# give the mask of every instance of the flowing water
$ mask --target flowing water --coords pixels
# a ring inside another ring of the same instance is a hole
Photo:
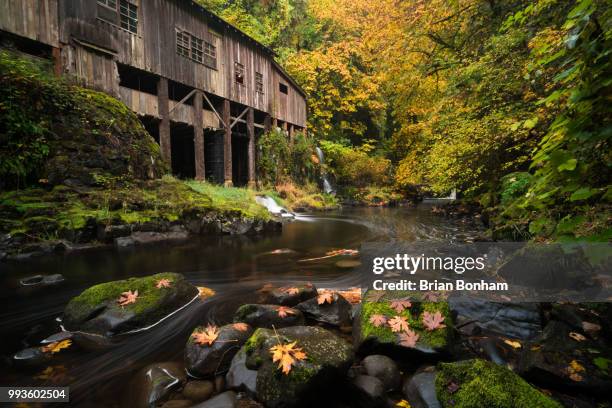
[[[134,248],[122,251],[107,249],[60,256],[52,256],[19,263],[0,264],[0,332],[3,356],[0,368],[0,385],[71,384],[71,406],[129,406],[131,389],[130,382],[136,372],[147,364],[165,361],[181,361],[183,349],[190,332],[196,325],[211,322],[221,325],[230,322],[232,314],[238,306],[255,299],[257,289],[268,283],[281,284],[293,281],[311,281],[318,287],[347,288],[357,285],[360,279],[353,271],[336,267],[334,258],[308,262],[302,260],[324,256],[327,251],[341,248],[358,249],[363,242],[393,240],[470,241],[480,233],[475,225],[461,221],[445,219],[432,214],[428,205],[424,204],[416,208],[370,208],[345,210],[334,213],[298,216],[296,220],[285,224],[282,233],[252,237],[238,236],[195,238],[181,244]],[[86,288],[97,283],[161,272],[175,272],[183,274],[192,284],[213,288],[218,294],[206,302],[194,302],[176,315],[148,331],[125,338],[113,347],[96,350],[87,350],[76,346],[55,355],[47,364],[30,369],[14,368],[10,362],[12,354],[26,347],[36,347],[42,339],[60,330],[58,320],[67,302]],[[53,287],[22,287],[18,281],[29,275],[63,273],[66,281]],[[36,379],[47,366],[47,375]]]

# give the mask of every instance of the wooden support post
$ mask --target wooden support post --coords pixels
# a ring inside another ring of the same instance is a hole
[[[248,184],[249,188],[256,188],[255,163],[255,139],[254,116],[254,108],[248,108],[247,119],[247,132],[249,140],[248,143]]]
[[[61,51],[61,49],[53,46],[52,51],[52,55],[54,66],[54,74],[59,77],[62,73]]]
[[[169,111],[168,80],[165,78],[160,78],[158,82],[158,111],[160,119],[159,128],[159,138],[162,157],[170,166],[172,169],[171,144],[171,137],[170,126]]]
[[[224,185],[227,187],[231,187],[233,184],[232,167],[232,133],[230,125],[230,119],[231,115],[230,108],[230,100],[225,99],[223,103],[223,110],[222,114],[223,118],[223,122],[225,123],[224,130]]]
[[[294,126],[291,124],[289,124],[289,138],[291,143],[293,142],[294,136]]]
[[[267,134],[268,133],[271,131],[272,127],[272,119],[270,115],[268,114],[267,113],[264,119],[264,130]]]
[[[203,121],[203,95],[201,91],[196,91],[194,95],[193,107],[194,109],[194,139],[195,161],[195,178],[198,180],[205,180],[205,159],[204,144]]]
[[[278,127],[278,119],[276,118],[272,118],[272,127],[275,132]]]

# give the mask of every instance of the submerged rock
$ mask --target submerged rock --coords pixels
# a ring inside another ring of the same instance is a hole
[[[238,308],[234,316],[234,321],[246,323],[256,328],[279,328],[303,324],[304,320],[302,312],[296,309],[281,306],[271,305],[246,304]]]
[[[318,327],[297,326],[276,330],[258,329],[245,344],[244,349],[247,357],[246,362],[246,367],[252,370],[257,370],[256,389],[257,399],[267,407],[273,408],[303,406],[312,406],[313,401],[319,401],[324,392],[334,388],[344,377],[351,364],[353,356],[352,349],[348,343],[326,330]],[[295,362],[288,374],[283,374],[278,367],[278,363],[273,362],[270,348],[278,345],[280,340],[285,345],[296,341],[296,347],[301,348],[307,357],[303,360]]]
[[[198,295],[198,289],[186,281],[182,275],[174,273],[162,273],[146,277],[130,279],[105,283],[94,286],[86,290],[69,302],[65,309],[62,324],[66,330],[108,337],[148,327],[158,322],[165,317],[192,301]],[[117,303],[123,292],[138,291],[138,296],[135,302],[123,306]],[[168,280],[170,286],[157,288],[157,283],[163,279]]]
[[[55,285],[60,283],[65,280],[64,276],[60,274],[54,274],[50,275],[37,275],[25,278],[20,280],[20,284],[23,286],[42,286]]]
[[[317,298],[313,298],[301,303],[296,306],[296,309],[300,310],[307,317],[322,323],[338,326],[346,326],[350,325],[351,321],[352,306],[344,297],[336,293],[332,294],[332,302],[330,303],[326,302],[320,305]]]
[[[131,397],[130,406],[136,408],[147,408],[158,405],[168,398],[173,391],[179,388],[181,384],[185,382],[186,378],[183,368],[179,365],[173,362],[167,362],[153,364],[144,368],[135,375],[126,392]]]
[[[215,387],[212,381],[189,381],[184,387],[182,393],[184,397],[192,401],[197,403],[202,402],[209,399],[213,394],[215,390]]]
[[[34,367],[39,366],[49,361],[51,357],[48,353],[44,353],[38,346],[33,348],[28,348],[20,351],[14,354],[12,358],[14,364],[19,367]]]
[[[253,331],[250,326],[242,327],[230,324],[223,326],[218,329],[218,335],[211,345],[195,343],[193,336],[190,336],[185,349],[185,362],[188,373],[194,377],[205,378],[212,378],[227,371],[234,356],[250,336]],[[197,327],[193,333],[203,330],[203,327]]]

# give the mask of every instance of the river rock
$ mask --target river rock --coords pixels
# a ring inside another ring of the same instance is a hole
[[[539,307],[537,303],[500,303],[469,297],[450,297],[448,301],[450,309],[455,319],[455,324],[464,335],[479,335],[481,331],[496,333],[511,338],[525,340],[531,339],[541,333],[541,320]]]
[[[160,407],[163,408],[189,408],[193,406],[193,402],[189,400],[171,400],[166,402]]]
[[[612,385],[612,377],[610,371],[600,368],[612,360],[612,350],[601,343],[590,339],[586,333],[575,331],[566,323],[553,320],[547,324],[541,336],[530,345],[523,347],[517,372],[530,381],[548,387],[562,387],[566,389],[584,390],[594,394],[608,395]]]
[[[432,366],[431,368],[413,375],[404,383],[403,390],[404,396],[410,403],[411,407],[416,408],[441,408],[440,402],[438,400],[435,386],[436,374]]]
[[[201,381],[196,380],[190,381],[184,386],[182,393],[184,397],[192,401],[197,403],[202,402],[209,399],[213,394],[215,390],[214,385],[212,381]]]
[[[28,348],[20,351],[14,354],[12,358],[14,364],[19,367],[35,367],[44,364],[49,361],[51,357],[49,353],[44,353],[38,346],[33,348]]]
[[[66,330],[83,332],[100,336],[108,337],[147,327],[158,322],[165,317],[192,301],[198,295],[198,289],[186,281],[182,275],[173,273],[162,273],[146,277],[130,279],[105,283],[94,286],[86,290],[69,302],[65,309],[62,324]],[[124,306],[117,304],[121,294],[128,291],[138,291],[138,296],[135,302]],[[156,288],[157,282],[162,279],[170,280],[170,288]]]
[[[352,348],[349,344],[332,333],[320,327],[295,326],[277,330],[257,329],[244,346],[247,357],[245,366],[252,370],[257,370],[256,389],[257,399],[267,407],[271,408],[292,407],[298,405],[315,406],[325,392],[330,392],[345,376],[353,358]],[[270,348],[279,344],[279,340],[284,344],[294,343],[306,353],[307,358],[296,362],[289,373],[285,376],[272,360]]]
[[[244,331],[244,328],[233,324],[223,326],[218,329],[218,336],[212,345],[204,345],[194,342],[193,334],[206,328],[200,327],[196,328],[188,340],[186,345],[184,357],[187,370],[190,375],[200,378],[213,378],[217,375],[226,372],[234,356],[253,332],[252,328],[248,325]]]
[[[436,394],[441,406],[474,407],[519,408],[561,408],[560,404],[542,393],[509,369],[484,360],[475,359],[451,363],[439,363],[436,368],[435,383]],[[421,390],[428,390],[427,395],[431,394],[431,376],[420,378],[422,384]],[[422,405],[428,407],[432,405]]]
[[[232,391],[229,391],[222,393],[207,401],[194,406],[191,408],[232,408],[236,407],[237,401],[237,395]]]
[[[318,296],[318,292],[315,286],[309,283],[302,284],[279,288],[272,290],[269,294],[267,302],[273,304],[278,304],[286,306],[294,306],[300,303],[316,297]]]
[[[234,316],[234,321],[246,323],[256,328],[279,328],[304,324],[304,318],[302,312],[296,309],[282,306],[272,305],[247,304],[239,307]]]
[[[20,284],[23,286],[44,286],[55,285],[61,283],[65,280],[64,276],[60,274],[54,274],[50,275],[37,275],[25,278],[20,280]]]
[[[166,362],[153,364],[142,369],[132,379],[126,392],[130,398],[130,402],[129,406],[135,408],[147,408],[161,404],[175,390],[179,388],[181,384],[185,382],[186,376],[183,367],[176,363],[172,362]]]
[[[353,379],[353,384],[366,394],[370,398],[375,400],[383,397],[385,393],[385,388],[382,382],[377,378],[372,376],[366,375],[358,375]]]
[[[62,331],[60,332],[47,337],[39,342],[42,344],[46,344],[58,342],[65,340],[71,339],[73,336],[72,332]]]
[[[333,300],[331,304],[327,302],[320,305],[317,298],[312,298],[297,305],[296,309],[300,310],[306,317],[320,322],[336,326],[349,326],[351,321],[352,305],[342,296],[333,292],[332,297]]]
[[[226,384],[228,388],[240,391],[245,391],[252,395],[256,395],[257,370],[251,370],[246,365],[247,354],[244,346],[234,357],[232,361],[226,377]]]
[[[399,291],[368,291],[364,296],[359,312],[353,322],[353,334],[354,342],[360,355],[379,354],[387,355],[393,358],[407,359],[412,361],[416,359],[429,360],[436,360],[448,353],[453,337],[453,324],[447,302],[411,301],[411,306],[401,311],[392,308],[392,302],[398,299],[402,300],[409,296],[419,297],[419,294]],[[407,320],[410,330],[414,331],[419,337],[414,347],[400,346],[398,334],[393,332],[388,324],[381,324],[377,327],[369,321],[375,315],[380,315],[388,320],[397,316]],[[425,313],[440,313],[444,318],[443,327],[430,331],[425,330],[422,320]]]
[[[383,355],[371,355],[362,360],[361,364],[366,374],[378,378],[382,383],[385,390],[394,390],[400,387],[401,379],[401,373],[396,363],[388,357]]]

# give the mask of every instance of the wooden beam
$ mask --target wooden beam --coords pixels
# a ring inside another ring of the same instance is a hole
[[[256,187],[255,164],[255,140],[254,117],[254,108],[248,108],[247,123],[247,132],[249,140],[248,143],[248,185],[251,189]]]
[[[196,91],[194,97],[194,101],[193,105],[194,109],[194,139],[195,161],[195,178],[198,180],[205,180],[205,160],[203,124],[203,97],[201,91]]]
[[[246,122],[241,119],[249,110],[248,106],[238,117],[234,118],[234,121],[231,123],[230,128],[232,128],[240,121],[244,123],[244,122]]]
[[[231,187],[233,184],[232,167],[232,132],[230,126],[224,126],[224,185],[227,187]],[[230,111],[231,107],[229,100],[225,99],[223,102],[223,122],[229,124],[231,115]]]
[[[223,129],[224,128],[227,126],[225,121],[223,120],[221,116],[217,111],[212,103],[207,96],[206,93],[203,93],[204,100],[208,103],[209,106],[217,117],[222,125]]]
[[[180,101],[173,106],[169,111],[170,114],[179,106],[183,104],[192,96],[196,93],[197,89],[195,89],[190,92]]]
[[[266,133],[270,132],[272,128],[272,119],[271,115],[267,114],[265,115],[264,124],[264,129]]]
[[[55,76],[59,76],[58,77],[62,75],[62,68],[61,53],[61,49],[53,46],[52,51],[52,55],[54,66],[54,72]]]
[[[160,119],[159,128],[159,138],[162,157],[170,166],[172,169],[171,146],[170,121],[169,116],[168,82],[167,78],[160,77],[157,85],[158,87],[158,111]]]

